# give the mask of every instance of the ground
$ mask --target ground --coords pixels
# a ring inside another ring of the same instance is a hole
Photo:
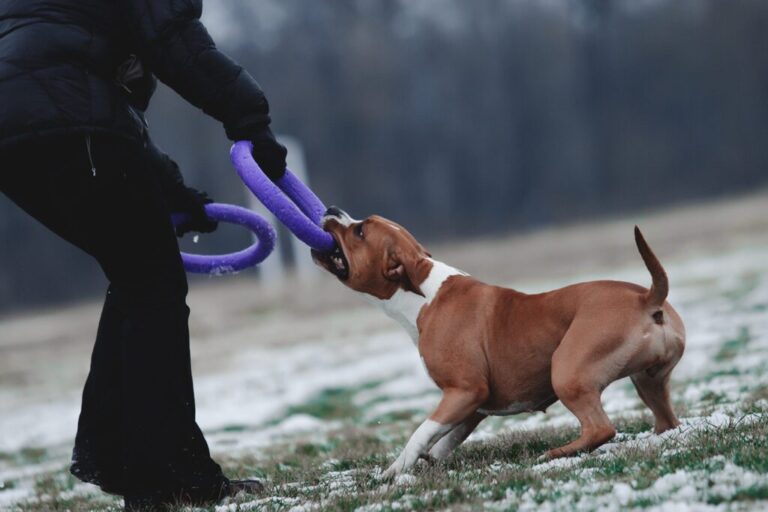
[[[269,290],[246,279],[195,283],[191,303],[198,418],[215,455],[230,476],[264,478],[267,492],[257,498],[239,497],[211,510],[545,510],[755,510],[768,508],[768,197],[764,194],[747,199],[494,240],[477,240],[431,249],[436,257],[463,267],[483,279],[531,292],[592,278],[624,279],[647,285],[650,279],[634,247],[631,224],[639,222],[667,268],[671,285],[670,299],[685,320],[689,339],[685,355],[673,375],[672,398],[684,425],[659,437],[651,433],[652,418],[627,379],[608,387],[602,400],[619,433],[611,443],[590,454],[548,462],[537,460],[543,452],[578,436],[577,420],[559,403],[542,413],[488,419],[448,462],[422,465],[388,485],[377,479],[438,400],[439,393],[424,372],[416,350],[405,332],[326,276]],[[68,476],[67,467],[98,306],[92,303],[0,319],[0,510],[120,510],[122,502]]]

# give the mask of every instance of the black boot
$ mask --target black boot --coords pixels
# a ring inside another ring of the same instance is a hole
[[[227,497],[234,497],[241,493],[248,495],[260,494],[264,490],[264,486],[259,480],[225,480],[216,496],[208,496],[191,494],[185,491],[173,496],[125,496],[125,512],[162,512],[180,506],[190,505],[199,506],[209,506],[217,504]]]

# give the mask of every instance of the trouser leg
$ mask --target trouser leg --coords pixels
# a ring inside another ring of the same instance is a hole
[[[163,498],[185,494],[204,499],[214,496],[226,480],[210,457],[208,448],[195,420],[187,325],[188,309],[185,303],[187,284],[172,226],[156,178],[138,145],[96,136],[92,145],[96,176],[92,175],[82,136],[47,141],[45,151],[18,150],[25,160],[20,170],[3,168],[0,187],[15,202],[56,233],[96,257],[110,282],[114,303],[105,304],[103,329],[95,350],[89,381],[83,396],[82,430],[78,435],[78,446],[95,446],[94,460],[113,460],[118,451],[122,469],[121,493]],[[122,438],[120,450],[101,440]],[[122,365],[120,373],[106,370]],[[4,163],[16,159],[6,153]],[[112,429],[119,424],[119,434]]]
[[[33,144],[26,143],[0,153],[0,189],[22,209],[59,236],[92,256],[96,255],[98,233],[93,231],[93,221],[82,222],[88,214],[87,196],[94,195],[94,189],[98,186],[91,173],[85,144],[86,140],[83,135],[43,139]],[[72,472],[81,480],[120,491],[123,484],[122,431],[122,342],[121,337],[122,321],[113,296],[108,290],[102,311],[88,375],[82,397],[82,403],[72,460]],[[94,207],[89,211],[94,217],[100,214]]]
[[[122,376],[123,372],[122,353],[123,338],[122,327],[125,319],[117,306],[115,293],[110,285],[107,291],[100,319],[88,377],[83,391],[82,404],[73,454],[71,472],[81,480],[99,485],[106,491],[122,495],[123,477],[123,463],[122,448],[124,435],[123,428],[123,407],[124,401]]]

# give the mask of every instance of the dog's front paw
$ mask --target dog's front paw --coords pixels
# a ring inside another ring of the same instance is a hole
[[[432,455],[432,453],[424,453],[419,455],[419,458],[424,461],[429,465],[433,465],[438,462],[438,458]]]
[[[378,476],[378,479],[381,481],[388,482],[393,480],[396,476],[400,474],[401,471],[398,466],[398,461],[394,462],[389,468]]]
[[[403,473],[412,466],[415,461],[409,461],[405,456],[405,452],[403,452],[383,474],[382,472],[381,478],[382,480],[389,481],[394,479],[399,475]]]
[[[383,472],[378,467],[372,476],[376,481],[389,485],[401,486],[405,485],[406,486],[411,485],[416,481],[416,477],[406,472],[401,468],[394,464]]]
[[[381,479],[384,480],[390,480],[395,477],[410,470],[417,462],[422,455],[422,454],[414,450],[409,450],[408,447],[401,453],[390,467],[382,474]],[[424,456],[428,456],[425,452]]]

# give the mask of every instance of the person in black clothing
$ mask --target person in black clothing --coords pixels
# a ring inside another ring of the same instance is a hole
[[[187,282],[175,236],[191,230],[209,232],[217,225],[205,216],[203,206],[210,201],[205,194],[185,186],[177,165],[150,141],[144,115],[158,77],[194,105],[223,123],[229,139],[253,141],[255,159],[273,180],[284,174],[286,151],[271,133],[268,103],[254,78],[217,49],[200,20],[203,0],[124,0],[116,3],[97,0],[7,0],[0,3],[0,191],[59,236],[96,258],[109,282],[83,398],[71,470],[79,478],[125,498],[126,509],[159,508],[168,503],[213,503],[241,489],[256,491],[258,482],[230,482],[211,458],[205,439],[196,423],[189,348]],[[188,214],[188,220],[175,230],[169,218],[172,211]]]

